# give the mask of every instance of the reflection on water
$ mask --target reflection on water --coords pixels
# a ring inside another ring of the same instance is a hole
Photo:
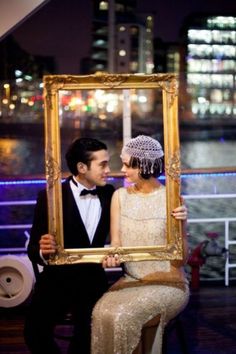
[[[228,141],[223,140],[211,141],[203,141],[181,142],[181,153],[182,167],[183,169],[204,168],[229,167],[236,166],[236,141],[232,140]]]
[[[23,138],[0,138],[0,174],[2,177],[7,176],[12,176],[33,174],[44,174],[45,170],[44,165],[44,142],[43,138],[36,137],[32,138],[27,137],[27,139]],[[231,167],[236,166],[236,141],[233,140],[227,141],[216,140],[218,141],[205,141],[181,142],[181,163],[182,169],[200,168]],[[118,139],[116,135],[107,137],[107,136],[102,137],[94,135],[94,137],[103,140],[107,145],[111,156],[110,165],[112,171],[119,171],[121,167],[120,158],[120,153],[122,145],[122,141]],[[64,158],[65,153],[70,143],[74,137],[64,137],[62,140],[62,165],[63,171],[66,171],[66,166]]]
[[[25,139],[17,138],[0,138],[0,176],[12,176],[32,174],[39,174],[44,173],[44,149],[43,140],[38,138],[34,139],[29,138]]]

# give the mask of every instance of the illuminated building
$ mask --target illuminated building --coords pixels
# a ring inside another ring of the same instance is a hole
[[[135,14],[136,0],[112,0],[106,1],[94,0],[94,15],[93,22],[91,58],[89,72],[93,73],[98,71],[114,73],[134,73],[138,72],[149,73],[153,73],[153,17],[150,15],[141,15],[139,16]]]
[[[230,16],[197,16],[189,21],[186,32],[187,42],[186,65],[186,92],[190,99],[188,109],[191,118],[210,119],[219,119],[236,118],[236,95],[235,91],[236,85],[236,17]]]

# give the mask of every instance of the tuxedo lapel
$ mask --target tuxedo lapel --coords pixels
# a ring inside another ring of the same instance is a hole
[[[98,186],[97,191],[98,189],[98,195],[101,205],[101,216],[98,224],[94,236],[92,243],[92,247],[103,247],[104,245],[107,230],[104,229],[104,223],[108,224],[107,223],[108,218],[107,216],[107,212],[111,213],[110,212],[109,208],[107,208],[107,198],[105,192],[104,194],[104,190],[101,190]]]
[[[65,248],[76,248],[89,247],[91,246],[89,238],[83,222],[79,211],[77,206],[69,184],[69,179],[64,183],[63,194],[63,209],[64,231],[64,238]]]

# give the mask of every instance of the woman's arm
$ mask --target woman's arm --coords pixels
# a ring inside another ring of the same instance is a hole
[[[170,262],[173,263],[171,264],[177,267],[180,267],[186,264],[188,259],[189,251],[188,243],[187,238],[187,207],[183,204],[184,202],[181,196],[181,205],[173,210],[172,215],[175,219],[180,220],[181,220],[182,224],[183,247],[183,260],[179,261],[178,260]]]
[[[111,204],[110,214],[111,218],[110,230],[111,244],[112,247],[117,247],[121,246],[120,235],[120,207],[119,200],[118,191],[115,191],[112,197]]]

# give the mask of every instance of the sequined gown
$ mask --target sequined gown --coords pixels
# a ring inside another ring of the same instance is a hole
[[[155,354],[161,354],[162,340],[162,336],[165,325],[169,320],[177,315],[187,304],[189,295],[188,286],[185,280],[180,287],[174,285],[153,281],[149,284],[140,286],[136,284],[139,279],[144,279],[158,272],[170,273],[171,266],[169,261],[143,261],[141,262],[125,262],[125,278],[113,286],[98,302],[95,307],[93,312],[92,331],[92,354],[131,354],[137,346],[140,339],[142,326],[147,322],[158,314],[160,314],[161,318],[155,338]],[[136,193],[129,193],[126,188],[120,188],[118,191],[121,215],[120,220],[120,225],[122,246],[135,246],[160,245],[165,243],[166,217],[166,196],[165,187],[161,186],[160,188],[149,194]]]

